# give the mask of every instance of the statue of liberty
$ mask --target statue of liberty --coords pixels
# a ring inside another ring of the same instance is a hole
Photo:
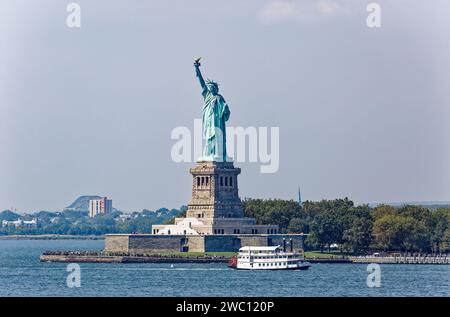
[[[226,129],[225,122],[230,118],[230,111],[228,106],[223,97],[219,93],[218,83],[207,79],[205,83],[200,70],[200,58],[197,58],[194,63],[196,74],[202,88],[202,94],[204,101],[202,112],[203,136],[205,143],[203,150],[203,156],[198,160],[203,161],[209,161],[224,162],[232,160],[227,156],[226,145]]]

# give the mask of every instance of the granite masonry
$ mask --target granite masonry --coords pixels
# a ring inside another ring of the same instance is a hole
[[[303,235],[299,234],[279,234],[269,235],[265,234],[247,235],[167,235],[140,234],[109,234],[105,236],[105,251],[115,253],[127,253],[146,254],[162,252],[176,252],[180,251],[201,252],[237,252],[241,246],[281,246],[286,245],[287,250],[291,248],[291,243],[293,251],[301,251],[303,248]]]

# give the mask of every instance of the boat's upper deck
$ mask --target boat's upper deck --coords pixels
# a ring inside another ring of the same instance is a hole
[[[238,250],[241,252],[247,252],[258,253],[262,252],[267,253],[275,253],[281,251],[281,250],[280,246],[244,246],[246,247],[242,247]]]
[[[239,249],[239,258],[243,258],[251,256],[255,258],[268,258],[291,257],[297,257],[300,255],[295,252],[287,252],[283,250],[280,246],[269,246],[259,247],[251,246],[247,246]]]

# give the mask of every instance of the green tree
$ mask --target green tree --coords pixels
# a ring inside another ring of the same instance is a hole
[[[301,216],[301,208],[298,203],[292,200],[271,199],[267,200],[259,199],[245,199],[243,202],[244,213],[246,217],[255,217],[258,224],[274,224],[279,226],[280,232],[287,232],[291,219]]]
[[[375,220],[373,227],[373,233],[375,238],[375,242],[378,248],[380,248],[386,251],[391,250],[400,249],[402,244],[401,229],[401,217],[396,215],[391,215],[389,214]]]
[[[390,215],[396,215],[397,213],[396,209],[393,206],[382,204],[380,205],[379,205],[372,210],[372,216],[374,220],[375,221],[385,216]]]
[[[371,210],[368,205],[364,205],[353,208],[349,211],[348,216],[349,221],[347,226],[344,231],[343,236],[344,244],[350,248],[354,253],[359,253],[368,250],[372,240],[373,220],[371,214]]]
[[[416,219],[410,216],[400,215],[387,215],[375,221],[373,230],[377,246],[385,250],[414,251],[426,251],[430,250],[430,243],[428,229],[424,222]]]
[[[309,231],[309,227],[305,220],[301,218],[292,218],[290,222],[288,228],[288,233],[297,233],[297,234],[301,233],[305,233]]]
[[[450,209],[446,208],[440,208],[431,213],[431,223],[430,240],[432,247],[433,251],[440,252],[448,246],[448,242],[447,233],[450,228]]]

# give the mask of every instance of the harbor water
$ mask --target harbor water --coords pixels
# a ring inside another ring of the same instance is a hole
[[[104,240],[0,240],[0,296],[227,296],[406,296],[450,296],[450,267],[446,265],[429,265],[395,264],[380,265],[381,287],[369,287],[367,283],[367,264],[314,264],[308,271],[244,271],[229,269],[225,263],[203,264],[127,264],[87,263],[80,264],[81,287],[67,287],[67,277],[71,273],[67,271],[67,263],[41,263],[38,258],[44,250],[102,250]]]

